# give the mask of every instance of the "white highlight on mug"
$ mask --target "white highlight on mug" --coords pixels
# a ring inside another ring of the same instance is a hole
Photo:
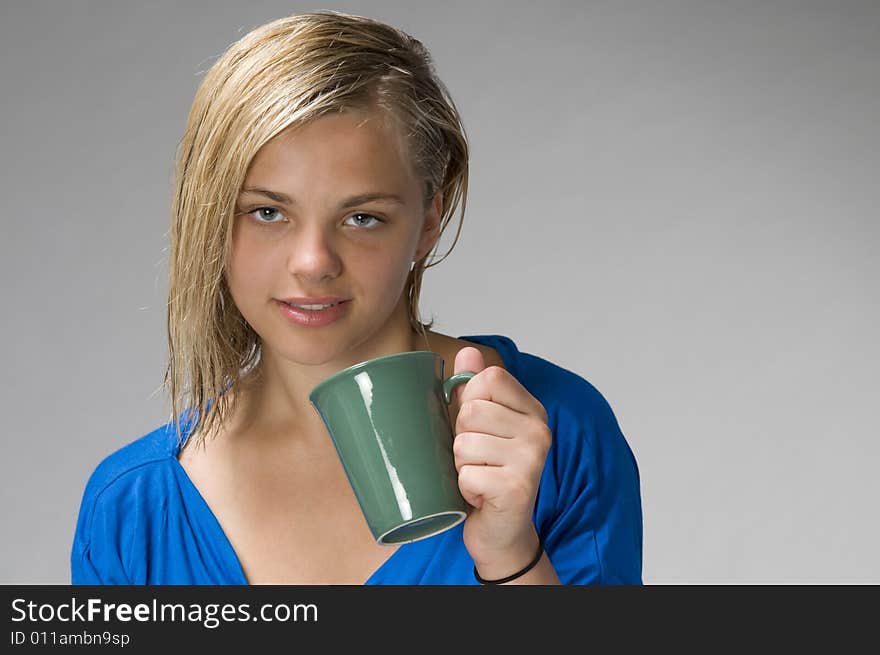
[[[410,501],[396,471],[390,462],[381,440],[377,436],[377,441],[385,466],[391,477],[392,488],[403,519],[408,520],[413,519],[413,514]],[[363,371],[354,375],[354,379],[359,389],[367,409],[374,435],[377,435],[379,431],[373,422],[372,403],[373,396],[372,381],[368,372]]]

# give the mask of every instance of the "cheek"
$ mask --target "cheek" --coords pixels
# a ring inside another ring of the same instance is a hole
[[[240,241],[233,244],[232,250],[226,274],[228,285],[236,302],[244,301],[253,296],[253,292],[264,287],[271,277],[272,259],[264,249],[257,249],[250,247],[246,241]]]
[[[356,284],[365,289],[369,289],[371,294],[395,296],[404,287],[409,271],[410,260],[401,254],[399,250],[389,250],[379,253],[373,253],[368,257],[361,257],[355,271],[351,266],[350,271],[357,279]]]

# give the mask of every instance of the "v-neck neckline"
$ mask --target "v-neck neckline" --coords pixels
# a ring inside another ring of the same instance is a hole
[[[252,586],[245,573],[239,557],[213,511],[178,459],[179,452],[190,433],[191,424],[188,424],[186,434],[182,442],[172,444],[170,456],[195,502],[201,506],[200,515],[207,517],[212,530],[223,546],[223,555],[240,579],[236,584]],[[409,542],[400,545],[373,571],[361,585],[368,585],[394,561],[402,557],[401,553],[409,551],[415,542]],[[499,335],[469,335],[457,337],[460,339],[475,342],[484,345],[489,341],[499,338]],[[514,375],[513,364],[508,358],[504,348],[496,348],[506,368]]]
[[[227,563],[231,565],[239,579],[235,584],[252,586],[245,573],[239,557],[215,514],[178,459],[180,448],[175,446],[171,454],[172,460],[189,491],[189,494],[201,508],[199,515],[207,517],[212,531],[221,542],[223,556]],[[361,585],[371,584],[374,577],[378,575],[403,549],[411,544],[406,543],[398,546],[368,577]]]

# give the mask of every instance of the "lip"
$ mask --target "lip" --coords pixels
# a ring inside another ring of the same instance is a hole
[[[300,304],[328,304],[340,302],[344,302],[349,299],[338,297],[324,296],[326,297],[293,297],[281,299],[280,302]]]
[[[312,327],[320,327],[332,324],[343,317],[347,313],[350,303],[346,301],[341,301],[335,306],[322,310],[310,310],[300,309],[287,304],[285,301],[275,300],[283,315],[293,323],[301,326]]]

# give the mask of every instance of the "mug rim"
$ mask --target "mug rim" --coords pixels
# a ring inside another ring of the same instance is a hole
[[[439,353],[432,351],[418,350],[416,351],[405,351],[381,356],[359,362],[334,373],[315,385],[309,395],[310,401],[314,402],[316,394],[322,389],[332,384],[342,378],[344,378],[376,364],[383,363],[393,359],[411,357],[432,357],[430,358],[442,357]]]
[[[381,533],[376,539],[377,545],[387,546],[400,545],[411,543],[434,536],[455,527],[464,521],[467,517],[467,513],[460,510],[445,510],[420,517],[414,517],[395,526]],[[403,528],[412,523],[444,516],[455,516],[456,520],[449,524],[414,538],[401,541],[385,541],[386,537],[392,533]]]

